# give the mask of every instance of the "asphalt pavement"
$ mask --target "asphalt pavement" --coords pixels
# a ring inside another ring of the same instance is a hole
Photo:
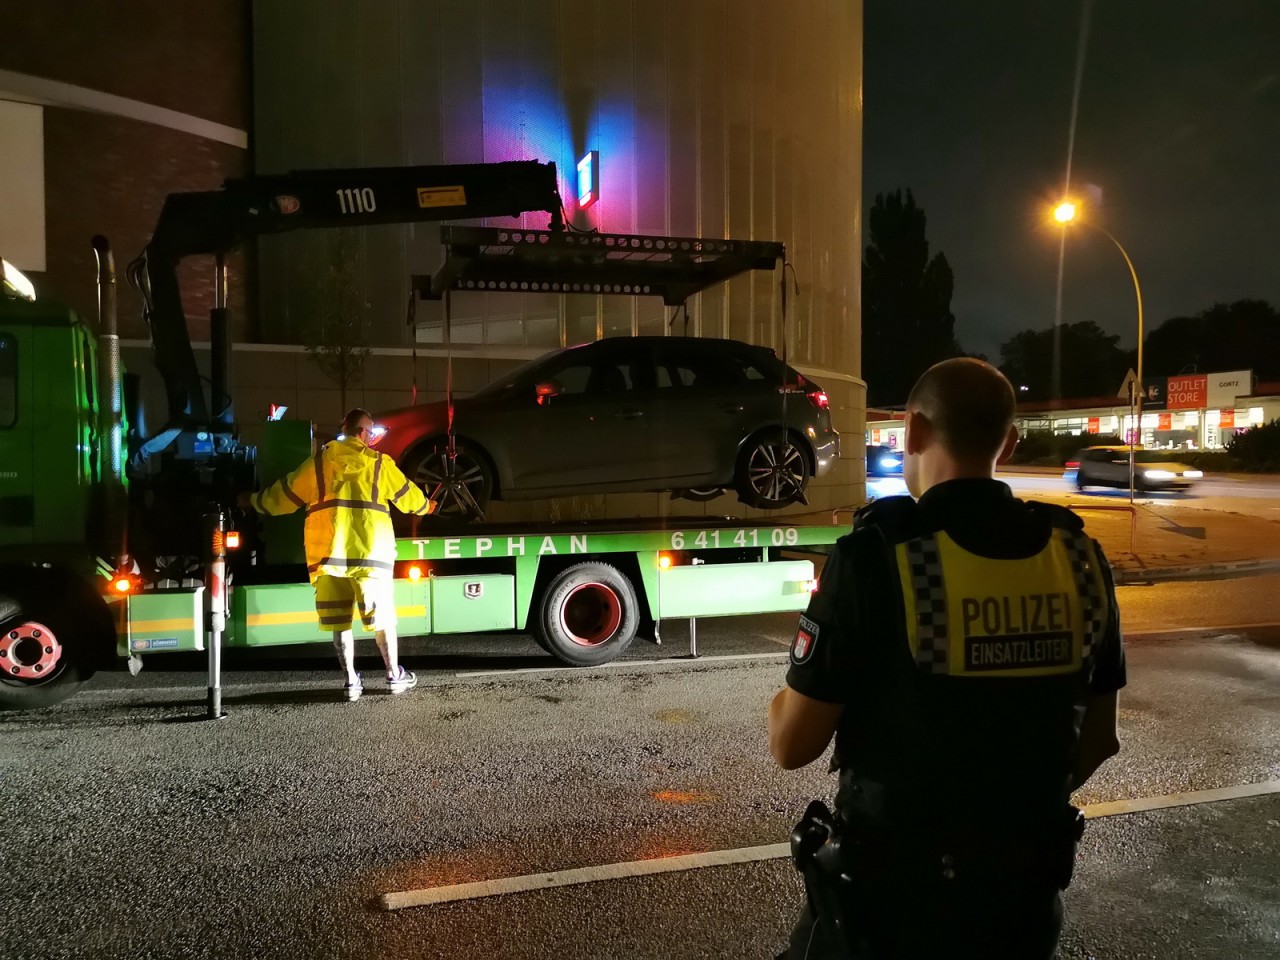
[[[764,749],[763,710],[782,678],[794,619],[778,616],[701,623],[702,659],[690,660],[683,625],[666,625],[662,647],[639,640],[622,663],[589,670],[558,668],[530,641],[508,636],[408,644],[405,655],[423,679],[418,690],[392,698],[375,681],[358,704],[339,703],[338,678],[325,648],[230,659],[226,682],[227,719],[199,723],[205,679],[190,661],[157,662],[138,677],[109,672],[63,706],[29,714],[0,714],[0,824],[5,824],[0,957],[318,957],[705,958],[771,957],[782,944],[802,896],[797,875],[778,857],[654,876],[627,876],[572,886],[386,912],[379,899],[387,893],[782,843],[810,797],[830,795],[834,783],[820,763],[793,774],[776,769]],[[1275,782],[1280,772],[1280,577],[1120,589],[1129,645],[1130,684],[1120,700],[1124,753],[1104,766],[1077,799],[1085,804]],[[1091,824],[1069,899],[1063,958],[1273,957],[1280,954],[1280,794],[1107,817]]]

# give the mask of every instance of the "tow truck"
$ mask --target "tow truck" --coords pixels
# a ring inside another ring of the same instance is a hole
[[[240,442],[229,386],[230,340],[226,301],[228,252],[255,236],[299,229],[547,214],[548,228],[443,226],[445,261],[434,274],[411,279],[416,296],[444,299],[447,344],[452,293],[548,291],[659,297],[676,310],[694,293],[746,271],[778,268],[786,255],[781,243],[589,233],[567,228],[554,163],[508,163],[312,171],[228,180],[220,190],[169,195],[149,244],[127,271],[141,298],[167,406],[163,426],[149,431],[136,374],[122,371],[117,334],[114,260],[106,238],[94,237],[99,293],[97,330],[69,308],[43,298],[7,263],[0,305],[0,709],[29,709],[60,703],[99,670],[127,657],[132,671],[153,654],[207,650],[210,668],[208,715],[221,716],[221,648],[329,642],[318,625],[302,552],[301,515],[250,521],[235,511],[236,493],[272,482],[316,452],[315,425],[301,420],[271,420],[256,448]],[[618,656],[641,631],[661,643],[660,622],[680,618],[696,626],[697,618],[803,610],[815,585],[813,560],[796,551],[821,551],[841,534],[836,526],[663,518],[647,521],[508,526],[485,524],[411,532],[399,539],[394,591],[403,636],[524,631],[567,665],[597,665]],[[176,274],[181,259],[212,254],[216,272],[208,394],[195,361]]]

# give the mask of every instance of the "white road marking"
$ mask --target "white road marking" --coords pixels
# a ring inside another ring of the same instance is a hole
[[[1228,633],[1252,629],[1279,627],[1280,623],[1274,621],[1243,624],[1158,628],[1147,628],[1137,631],[1123,631],[1125,639],[1134,639],[1180,635],[1188,635],[1212,633]]]
[[[1264,782],[1145,798],[1138,798],[1093,804],[1082,808],[1089,819],[1228,800],[1280,793],[1280,779]]]
[[[790,843],[768,845],[594,866],[575,869],[384,894],[381,901],[385,910],[391,910],[545,889],[709,867],[755,862],[790,856]]]
[[[635,877],[786,858],[791,855],[789,842],[586,867],[566,870],[387,893],[381,897],[382,907],[388,911],[417,906],[423,906]],[[1087,805],[1082,810],[1090,819],[1280,793],[1280,779],[1260,783]]]

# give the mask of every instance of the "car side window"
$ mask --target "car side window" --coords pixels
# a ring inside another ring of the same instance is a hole
[[[554,373],[551,378],[559,384],[561,395],[600,395],[624,392],[635,389],[635,385],[630,364],[599,360],[594,362],[571,364]]]
[[[660,352],[657,362],[657,385],[658,389],[706,388],[718,389],[738,385],[743,382],[742,376],[727,359],[706,352],[685,350],[673,350]]]

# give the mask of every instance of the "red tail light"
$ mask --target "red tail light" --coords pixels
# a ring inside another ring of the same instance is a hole
[[[1064,464],[1066,469],[1078,469],[1079,465],[1079,461],[1068,461]]]
[[[829,399],[826,393],[821,390],[815,390],[806,393],[807,399],[816,407],[822,409],[829,409]]]

